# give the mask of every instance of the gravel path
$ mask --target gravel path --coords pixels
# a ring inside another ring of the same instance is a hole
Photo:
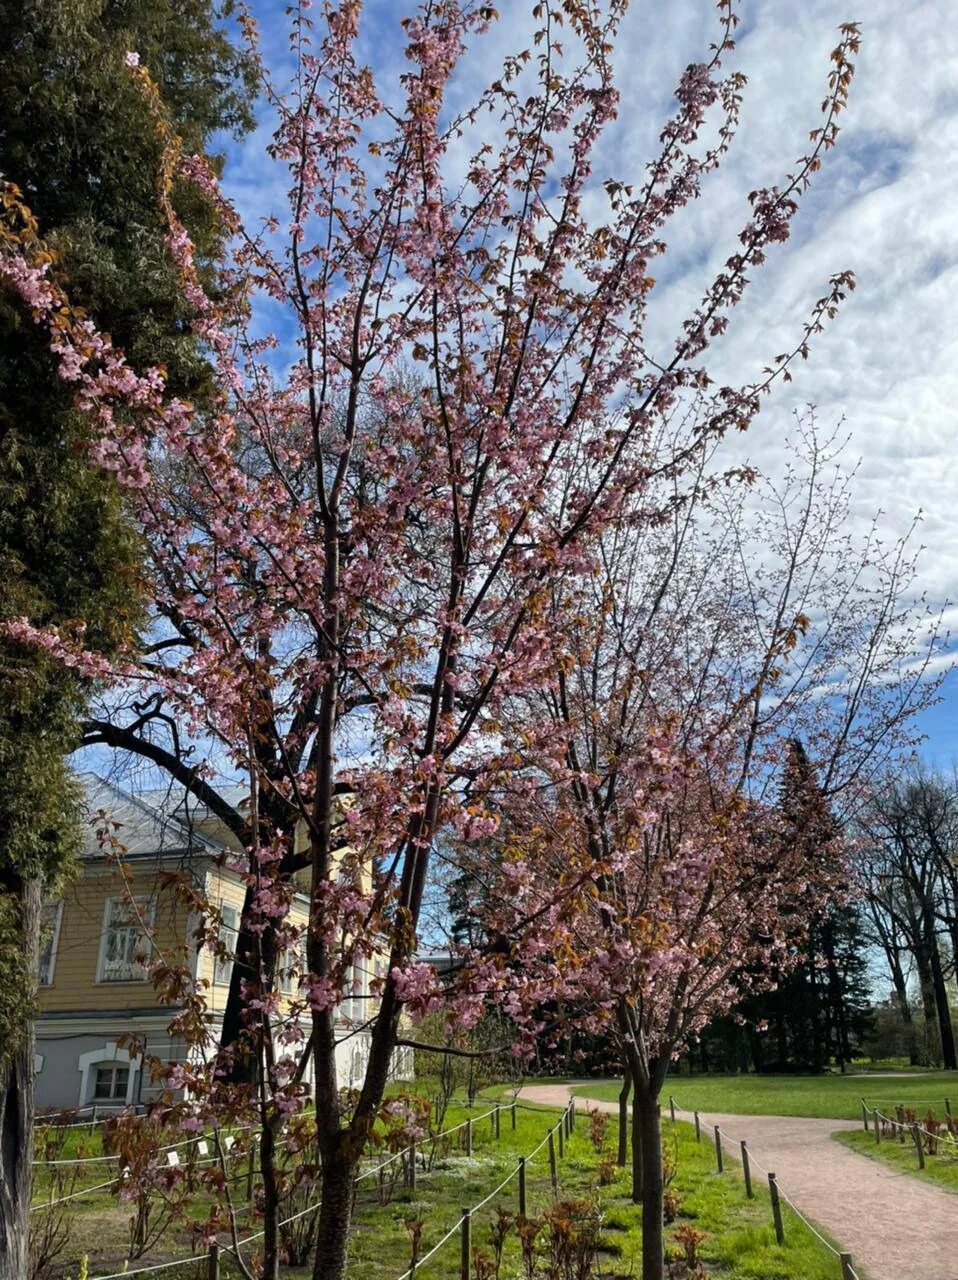
[[[862,1280],[958,1280],[958,1196],[857,1153],[830,1139],[837,1130],[858,1128],[856,1122],[788,1117],[702,1114],[703,1125],[719,1125],[726,1138],[726,1151],[734,1156],[739,1139],[747,1141],[753,1164],[776,1173],[781,1190],[805,1216],[822,1227],[850,1253]],[[531,1102],[564,1105],[570,1093],[565,1085],[540,1085],[523,1088],[521,1096]],[[579,1098],[579,1103],[616,1114],[618,1104]]]

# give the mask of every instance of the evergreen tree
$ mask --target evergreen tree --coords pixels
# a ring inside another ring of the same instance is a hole
[[[163,363],[179,393],[201,401],[209,381],[203,356],[189,332],[166,249],[154,188],[160,149],[144,104],[123,65],[124,53],[134,49],[153,71],[176,126],[190,149],[203,152],[215,130],[248,128],[251,77],[207,0],[0,0],[0,176],[19,186],[57,256],[54,269],[68,284],[72,300],[107,328],[138,365]],[[43,336],[11,300],[0,294],[0,621],[25,615],[34,625],[85,626],[91,644],[109,649],[141,623],[139,554],[116,486],[84,458],[85,422],[72,410],[70,392],[57,378]],[[34,1058],[32,1020],[42,897],[68,876],[79,844],[79,794],[64,758],[76,744],[87,693],[63,668],[0,638],[0,1134],[0,1276],[25,1276]],[[177,190],[176,204],[203,252],[211,253],[218,233],[213,211],[196,191]]]

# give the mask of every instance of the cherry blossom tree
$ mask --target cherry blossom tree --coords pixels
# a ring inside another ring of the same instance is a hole
[[[677,484],[708,442],[749,426],[765,393],[807,349],[853,282],[839,273],[797,329],[793,346],[737,385],[716,385],[705,362],[770,249],[786,240],[801,197],[836,138],[852,75],[858,29],[844,25],[832,61],[821,126],[786,179],[750,193],[737,243],[670,343],[653,342],[648,319],[668,223],[701,192],[735,137],[743,76],[726,69],[737,19],[731,0],[719,0],[717,37],[702,61],[685,68],[656,155],[646,167],[598,182],[597,149],[617,123],[612,51],[626,6],[535,0],[528,46],[510,52],[487,87],[462,100],[497,11],[473,0],[434,0],[401,22],[405,71],[391,82],[360,60],[361,5],[327,2],[315,23],[304,4],[291,9],[292,80],[282,86],[262,67],[262,90],[276,120],[269,155],[289,172],[286,211],[245,225],[200,157],[182,155],[146,68],[127,56],[167,145],[157,187],[182,288],[212,365],[216,399],[202,410],[167,393],[162,368],[138,370],[69,301],[16,189],[5,187],[0,278],[49,333],[60,371],[91,423],[92,459],[118,477],[143,536],[153,601],[152,629],[120,660],[84,648],[82,625],[43,632],[14,621],[7,633],[25,646],[40,646],[111,691],[85,737],[157,765],[221,819],[243,853],[247,891],[220,1048],[210,1061],[204,1103],[214,1111],[227,1097],[255,1099],[263,1127],[263,1186],[270,1192],[270,1145],[312,1070],[321,1197],[314,1276],[343,1277],[355,1174],[383,1100],[404,1011],[432,1012],[441,1001],[467,1026],[493,988],[517,1007],[542,997],[543,985],[510,982],[501,950],[468,967],[447,996],[416,957],[417,927],[439,833],[493,834],[489,785],[555,745],[533,737],[520,755],[503,738],[503,714],[519,698],[556,689],[567,657],[552,641],[575,632],[578,579],[590,580],[601,539],[622,520],[642,524],[650,441],[693,399],[695,420],[659,465]],[[370,1051],[361,1087],[344,1102],[336,1076],[336,1013],[356,962],[387,959],[363,1025]],[[216,202],[231,246],[213,291],[205,287],[171,193],[188,179]],[[300,1010],[274,1039],[292,878],[307,870],[312,880]],[[565,908],[558,903],[512,923],[513,950],[541,951]],[[709,813],[689,821],[682,857],[694,879]],[[261,1275],[278,1273],[276,1214],[266,1219]],[[224,774],[246,780],[249,802],[237,809],[217,783]],[[708,761],[681,782],[704,813]],[[243,27],[255,49],[257,24],[247,13]],[[203,991],[190,1006],[202,1020]]]
[[[510,775],[490,804],[506,816],[498,862],[480,854],[477,903],[489,933],[521,938],[534,909],[548,911],[549,929],[519,951],[530,1012],[536,988],[550,990],[598,1029],[610,1029],[633,1095],[633,1197],[643,1205],[643,1280],[659,1280],[663,1263],[659,1098],[672,1060],[718,1014],[777,982],[804,954],[809,926],[824,905],[848,892],[852,874],[832,807],[848,818],[861,806],[870,779],[915,738],[914,715],[936,698],[943,654],[941,618],[914,597],[914,558],[903,542],[885,549],[868,528],[856,537],[849,520],[852,475],[838,467],[840,441],[819,438],[810,417],[799,422],[786,475],[727,490],[707,455],[683,488],[651,485],[601,538],[593,574],[557,585],[556,676],[548,690],[522,694],[502,716],[507,742],[548,742],[521,779]],[[462,868],[470,867],[469,844],[458,850]]]

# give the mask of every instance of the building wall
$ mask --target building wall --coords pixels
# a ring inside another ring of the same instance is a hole
[[[147,976],[121,981],[104,981],[100,971],[107,900],[124,898],[124,882],[119,870],[105,863],[86,863],[81,877],[66,887],[62,897],[62,906],[51,985],[39,988],[40,1015],[57,1012],[112,1011],[139,1008],[157,1003]],[[136,865],[132,870],[132,888],[136,898],[152,904],[157,945],[174,964],[185,959],[188,912],[170,888],[161,889],[158,873],[162,865],[151,861],[149,865]]]

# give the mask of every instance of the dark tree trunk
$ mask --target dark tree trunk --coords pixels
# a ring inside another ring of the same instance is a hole
[[[632,1106],[631,1127],[632,1177],[632,1186],[631,1195],[633,1203],[638,1204],[642,1203],[644,1183],[644,1155],[641,1128],[641,1117],[636,1095],[636,1101]]]
[[[935,1010],[938,1023],[943,1065],[946,1070],[958,1070],[958,1060],[947,990],[941,963],[940,951],[936,937],[932,938],[929,949],[930,953],[930,968]]]
[[[627,1158],[629,1113],[628,1102],[632,1084],[630,1076],[626,1074],[623,1079],[623,1083],[618,1096],[618,1147],[617,1162],[619,1167],[625,1167]]]
[[[345,1280],[347,1263],[349,1231],[353,1206],[354,1184],[358,1162],[348,1156],[347,1137],[340,1142],[336,1151],[324,1161],[321,1182],[321,1205],[317,1230],[317,1241],[312,1280]]]
[[[29,1275],[29,1212],[31,1193],[31,1167],[33,1138],[35,1029],[32,1015],[25,1020],[22,1038],[8,1053],[0,1047],[0,1178],[0,1280],[22,1280]],[[39,879],[32,879],[17,885],[19,947],[23,958],[28,988],[27,995],[32,1000],[38,965],[41,891]]]
[[[918,974],[919,986],[925,1029],[925,1048],[922,1056],[928,1065],[940,1065],[942,1060],[942,1047],[940,1039],[931,962],[927,945],[923,944],[915,948],[914,956]]]
[[[663,1211],[664,1184],[662,1164],[660,1109],[658,1096],[647,1086],[641,1087],[637,1082],[633,1112],[638,1116],[637,1133],[642,1153],[642,1280],[664,1280],[664,1234]]]

